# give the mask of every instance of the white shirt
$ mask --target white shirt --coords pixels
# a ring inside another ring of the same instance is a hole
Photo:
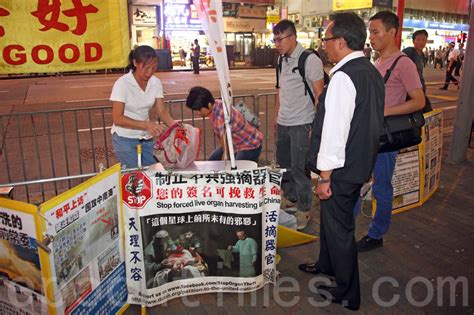
[[[460,51],[457,49],[452,49],[449,54],[448,56],[448,60],[452,60],[451,59],[457,60],[458,56],[460,55]]]
[[[161,81],[157,77],[152,76],[147,83],[145,92],[141,89],[131,71],[124,75],[117,80],[114,85],[111,93],[110,100],[120,102],[125,104],[124,111],[124,116],[137,120],[144,121],[149,121],[149,112],[155,103],[157,98],[163,98],[163,89]],[[111,134],[116,133],[120,136],[128,138],[139,139],[148,137],[148,132],[143,130],[124,128],[119,126],[113,125],[111,130]]]
[[[356,96],[356,90],[354,85],[349,76],[343,72],[339,71],[333,75],[327,88],[327,92],[325,100],[325,113],[319,153],[318,152],[317,167],[320,171],[327,171],[343,167],[345,162],[345,150],[350,128],[351,121],[354,113]],[[346,56],[334,66],[330,72],[331,75],[349,61],[358,58],[365,58],[363,51],[355,51]]]

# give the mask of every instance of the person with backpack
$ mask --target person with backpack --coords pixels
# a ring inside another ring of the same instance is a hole
[[[391,11],[380,11],[369,19],[369,38],[372,48],[380,53],[380,58],[375,62],[375,66],[385,80],[385,103],[384,116],[402,115],[412,113],[423,108],[425,104],[425,97],[415,64],[401,52],[396,42],[396,36],[399,29],[399,18]],[[373,172],[374,181],[373,194],[377,204],[376,211],[368,230],[368,234],[356,243],[359,252],[371,250],[383,246],[383,235],[389,230],[392,212],[393,191],[392,180],[398,151],[390,152],[378,153]],[[360,208],[359,201],[354,210],[354,214],[358,213]]]
[[[425,64],[425,57],[423,51],[426,45],[428,37],[428,32],[423,29],[413,32],[412,38],[414,46],[405,48],[403,52],[415,63],[425,96],[425,107],[423,110],[424,112],[428,112],[432,110],[431,103],[426,96],[426,85],[423,72]]]
[[[220,142],[220,146],[212,152],[208,160],[222,160],[224,157],[223,151],[228,152],[228,148],[226,140],[224,113],[224,104],[219,100],[215,100],[211,92],[204,87],[196,86],[191,89],[186,100],[186,106],[197,113],[202,117],[207,117],[210,121],[214,132],[219,138]],[[229,113],[230,119],[229,123],[231,130],[234,151],[236,160],[249,160],[257,163],[262,149],[263,134],[246,120],[239,110],[232,106],[231,112]]]
[[[322,91],[324,74],[322,62],[315,53],[307,53],[297,39],[296,29],[294,23],[288,20],[281,20],[273,29],[273,41],[280,56],[277,67],[277,92],[275,108],[274,123],[276,134],[276,159],[281,168],[288,169],[283,175],[282,188],[284,196],[288,201],[289,208],[284,211],[294,212],[297,220],[297,229],[304,229],[310,218],[309,212],[312,204],[312,186],[310,172],[306,167],[306,156],[308,151],[311,126],[315,114],[317,102],[315,102]],[[304,60],[299,57],[304,56]]]

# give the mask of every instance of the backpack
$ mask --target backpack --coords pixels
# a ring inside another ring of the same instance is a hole
[[[251,109],[250,110],[243,101],[240,101],[239,103],[234,106],[242,115],[247,122],[252,126],[258,129],[260,126],[260,121],[257,115],[254,114]]]
[[[298,70],[302,78],[304,84],[305,90],[305,95],[309,94],[310,98],[315,105],[315,98],[310,88],[305,76],[305,64],[307,59],[309,55],[314,54],[320,59],[321,58],[318,52],[312,49],[308,49],[303,51],[298,60],[298,67],[292,69],[293,74],[296,70]],[[281,72],[282,66],[282,56],[279,56],[278,63],[276,67],[276,88],[279,89],[279,76]],[[324,75],[324,86],[328,85],[330,79],[328,74],[323,69]]]
[[[154,155],[161,164],[166,168],[185,168],[195,161],[198,155],[200,146],[200,129],[188,124],[184,124],[179,122],[171,126],[163,133],[157,139],[154,146]]]
[[[403,50],[403,51],[412,61],[416,66],[416,57],[417,55],[416,50],[414,47],[410,47]],[[424,90],[425,98],[425,105],[423,109],[423,113],[425,113],[429,112],[433,110],[431,102],[427,96],[426,97],[426,93]],[[408,95],[407,97],[407,101],[409,99]]]

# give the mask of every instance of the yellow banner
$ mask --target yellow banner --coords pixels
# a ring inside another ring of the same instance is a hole
[[[333,11],[350,10],[367,8],[371,8],[372,6],[372,0],[333,0],[333,5],[332,7]]]
[[[0,60],[0,73],[22,73],[57,72],[102,69],[126,66],[130,45],[128,24],[127,1],[95,0],[32,0],[25,1],[11,0],[1,0],[0,5],[0,49],[2,56]]]

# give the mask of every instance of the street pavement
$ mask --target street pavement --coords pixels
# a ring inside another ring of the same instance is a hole
[[[384,247],[359,255],[362,302],[360,314],[474,314],[474,296],[472,287],[474,283],[474,194],[472,194],[474,166],[474,150],[468,149],[467,162],[454,165],[446,161],[452,137],[452,128],[457,104],[458,90],[452,85],[447,92],[440,90],[444,77],[443,71],[426,68],[427,93],[435,108],[441,108],[444,113],[444,138],[441,183],[437,192],[421,207],[395,215],[389,233],[385,236]],[[254,294],[207,294],[173,300],[164,305],[148,309],[147,314],[298,314],[321,313],[343,314],[350,313],[337,305],[321,306],[322,300],[314,291],[314,278],[297,270],[297,264],[314,260],[319,250],[319,242],[278,250],[283,259],[278,266],[281,276],[276,286],[268,286]],[[107,99],[118,74],[55,77],[0,80],[0,115],[14,113],[102,106],[111,105]],[[208,87],[217,95],[218,87],[217,74],[213,71],[202,71],[200,75],[195,75],[190,72],[166,72],[157,74],[163,83],[167,99],[183,99],[191,86],[200,85]],[[230,71],[235,95],[274,93],[274,69],[250,69]],[[67,138],[69,134],[76,135],[75,130],[91,128],[80,124],[88,118],[81,116],[67,120],[65,128],[55,129],[52,137]],[[312,218],[305,232],[317,235],[319,230],[319,207],[312,208]],[[357,239],[366,233],[370,218],[360,215],[357,219],[356,234]],[[272,98],[268,98],[269,108],[260,108],[260,119],[271,118]],[[37,168],[35,159],[46,158],[39,155],[27,158],[28,163]],[[140,307],[131,306],[125,314],[140,314]],[[13,163],[22,163],[18,152],[12,152]],[[104,118],[106,113],[99,110],[92,115]],[[272,143],[271,132],[266,131],[266,141]],[[37,125],[36,134],[40,134],[46,127]],[[86,133],[76,141],[89,141]],[[110,119],[99,120],[97,124],[110,123]],[[7,152],[2,141],[2,158]],[[90,152],[80,152],[81,156],[90,157]],[[69,159],[70,168],[77,160]],[[457,282],[454,286],[450,286],[450,279]],[[88,162],[93,164],[98,161],[92,158]],[[54,187],[58,192],[67,188]],[[21,170],[17,164],[13,173]],[[9,121],[8,126],[14,125],[15,121]],[[82,168],[81,172],[89,172],[87,168]],[[102,147],[102,143],[91,143]],[[58,154],[54,163],[61,158]],[[178,103],[170,106],[182,106]]]

